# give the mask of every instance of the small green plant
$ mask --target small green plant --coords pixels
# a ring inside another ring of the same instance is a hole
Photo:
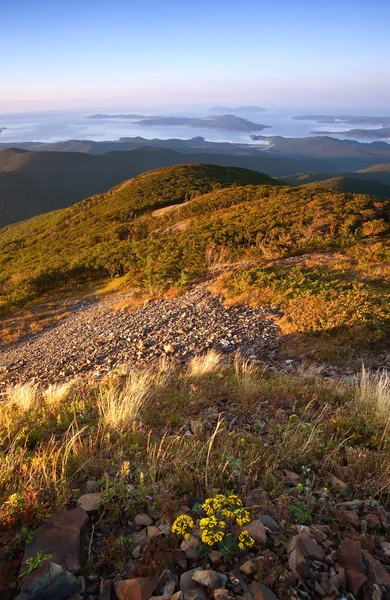
[[[310,513],[307,508],[306,504],[300,499],[294,499],[289,506],[289,511],[294,521],[295,522],[301,524],[307,524],[311,523],[312,518]]]
[[[42,551],[38,551],[36,555],[26,560],[26,568],[21,572],[20,577],[26,576],[30,574],[39,567],[47,560],[51,558],[51,554],[47,554]]]

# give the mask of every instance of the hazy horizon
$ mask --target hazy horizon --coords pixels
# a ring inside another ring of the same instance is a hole
[[[310,107],[322,110],[383,112],[390,99],[390,81],[388,74],[390,51],[387,41],[390,4],[382,0],[363,1],[331,0],[318,2],[277,0],[271,4],[262,1],[244,0],[239,4],[230,0],[169,1],[162,3],[156,0],[127,2],[116,0],[109,4],[100,0],[58,0],[54,3],[47,0],[4,0],[1,10],[2,24],[0,50],[7,59],[2,66],[0,85],[0,112],[19,111],[116,109],[135,106],[147,108],[158,105],[197,106],[257,104],[269,109]]]

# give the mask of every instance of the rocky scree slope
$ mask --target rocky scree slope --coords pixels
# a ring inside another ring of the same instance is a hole
[[[213,295],[208,289],[209,282],[197,286],[185,294],[173,300],[160,300],[131,311],[124,309],[117,311],[113,310],[118,299],[106,300],[98,303],[82,306],[57,326],[29,338],[11,347],[0,347],[0,376],[9,381],[26,381],[35,379],[41,383],[49,383],[70,379],[80,374],[88,373],[99,377],[120,364],[146,364],[163,356],[169,356],[176,362],[182,362],[211,348],[230,354],[236,351],[248,354],[253,359],[266,358],[271,361],[278,348],[277,329],[272,320],[272,310],[242,306],[224,306],[222,296]]]

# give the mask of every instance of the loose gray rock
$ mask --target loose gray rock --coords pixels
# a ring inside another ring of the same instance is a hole
[[[65,600],[69,598],[80,591],[80,585],[75,577],[61,566],[46,560],[43,564],[26,577],[22,584],[21,591],[15,600],[41,600],[44,598],[50,598],[50,600]]]

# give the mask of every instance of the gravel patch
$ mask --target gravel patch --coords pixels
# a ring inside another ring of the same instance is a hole
[[[9,381],[27,381],[33,379],[43,383],[65,381],[81,374],[91,374],[97,378],[113,369],[120,364],[147,364],[165,355],[177,363],[185,362],[193,356],[212,348],[230,355],[238,350],[254,359],[263,360],[272,359],[277,353],[279,338],[278,330],[273,321],[274,314],[270,309],[249,307],[244,305],[224,306],[222,296],[212,294],[208,289],[210,281],[195,287],[185,294],[173,300],[160,300],[152,302],[134,310],[113,310],[118,298],[106,300],[92,304],[79,305],[71,315],[60,323],[45,331],[23,340],[13,346],[0,348],[0,375]]]

